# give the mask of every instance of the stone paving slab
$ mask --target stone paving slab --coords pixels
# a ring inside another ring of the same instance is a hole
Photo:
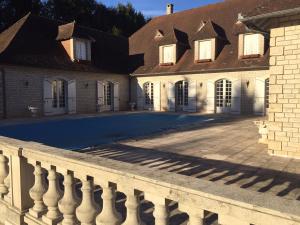
[[[229,118],[220,122],[205,124],[195,127],[172,131],[167,133],[162,133],[136,140],[129,140],[105,146],[102,146],[87,153],[91,154],[122,161],[162,170],[194,177],[197,179],[203,179],[222,184],[231,185],[254,191],[273,194],[284,198],[300,200],[300,160],[267,155],[267,146],[258,143],[259,136],[257,128],[252,121],[259,119],[242,117],[233,119]]]

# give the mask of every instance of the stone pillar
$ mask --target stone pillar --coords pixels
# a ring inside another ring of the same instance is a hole
[[[300,26],[290,26],[286,23],[281,25],[279,28],[271,29],[270,54],[270,101],[268,133],[268,142],[269,154],[292,157],[300,157]]]

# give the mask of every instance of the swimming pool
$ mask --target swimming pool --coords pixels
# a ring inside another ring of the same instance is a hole
[[[0,136],[8,137],[25,141],[29,141],[38,142],[49,146],[72,150],[81,149],[114,142],[131,138],[136,138],[182,127],[214,120],[214,118],[212,117],[197,115],[187,115],[156,113],[132,113],[127,114],[114,114],[107,116],[99,116],[79,118],[68,118],[44,121],[37,122],[6,125],[0,125]]]

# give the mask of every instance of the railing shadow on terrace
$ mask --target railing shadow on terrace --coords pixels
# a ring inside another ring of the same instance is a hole
[[[131,146],[121,143],[117,143],[90,150],[82,150],[81,152],[110,159],[137,165],[150,167],[159,171],[166,171],[182,175],[189,176],[200,179],[208,177],[209,181],[215,182],[223,180],[225,185],[238,184],[240,188],[247,189],[257,185],[257,191],[263,193],[267,192],[273,189],[274,187],[284,185],[284,187],[271,192],[276,195],[282,197],[289,195],[292,191],[300,188],[299,174],[290,173],[285,171],[240,164],[226,161],[216,160],[192,156],[178,154],[173,152],[167,152],[153,149]],[[300,200],[300,195],[294,199]]]
[[[212,212],[218,215],[218,223],[224,225],[295,225],[300,224],[300,201],[290,200],[223,185],[217,185],[212,182],[163,171],[159,172],[153,169],[90,155],[53,148],[34,143],[28,143],[0,137],[0,223],[11,224],[30,224],[50,225],[54,224],[113,225],[138,225],[145,224],[166,225],[171,223],[170,217],[173,209],[178,208],[179,212],[184,212],[189,221],[189,225],[200,225],[205,224],[204,219],[206,212]],[[120,192],[123,197],[121,204],[116,197],[116,192]],[[123,216],[118,212],[116,205],[123,208]],[[150,206],[141,204],[145,201],[149,202]],[[140,213],[141,209],[146,212],[146,216]],[[147,210],[154,206],[154,212]],[[145,219],[154,218],[149,222]]]

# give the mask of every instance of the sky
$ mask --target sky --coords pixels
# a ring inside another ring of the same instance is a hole
[[[152,17],[156,16],[163,15],[166,13],[166,5],[169,3],[173,3],[175,12],[193,8],[205,5],[222,1],[223,0],[99,0],[99,2],[101,2],[107,6],[114,6],[120,2],[121,3],[125,4],[128,2],[132,3],[132,4],[136,10],[140,11],[147,17]]]

